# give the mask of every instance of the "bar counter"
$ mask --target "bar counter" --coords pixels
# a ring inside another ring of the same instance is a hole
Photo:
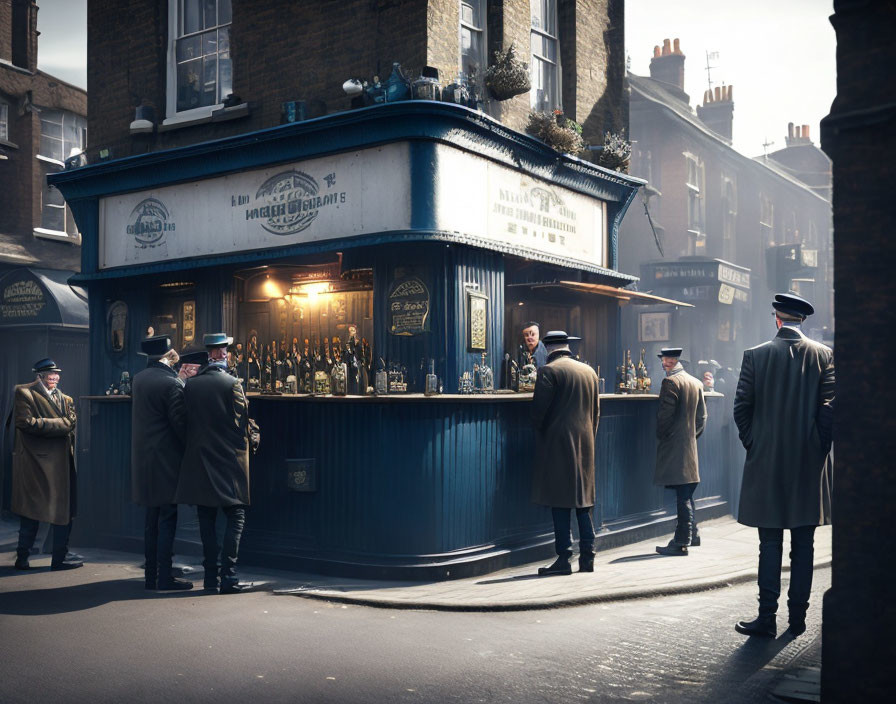
[[[358,397],[249,394],[250,414],[261,427],[261,447],[251,460],[251,505],[241,548],[241,558],[248,563],[345,575],[416,579],[446,579],[480,574],[552,554],[553,536],[549,509],[530,503],[531,460],[535,453],[528,406],[532,393],[437,395],[402,394]],[[650,526],[667,517],[672,494],[654,485],[656,394],[606,395],[601,395],[601,419],[596,446],[597,500],[594,515],[599,547],[644,538]],[[79,429],[79,539],[97,545],[142,551],[143,510],[130,502],[130,404],[127,396],[82,396]],[[704,514],[727,513],[728,479],[723,465],[720,394],[709,393],[707,430],[698,442],[702,482],[695,497]],[[182,506],[176,551],[200,554],[194,510]]]

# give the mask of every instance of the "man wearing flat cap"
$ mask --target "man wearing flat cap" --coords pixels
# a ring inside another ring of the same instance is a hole
[[[773,305],[778,332],[773,340],[745,351],[734,403],[734,416],[742,443],[747,451],[740,497],[738,522],[758,528],[760,544],[758,579],[759,611],[757,619],[737,622],[736,630],[750,636],[775,637],[778,600],[780,594],[784,528],[790,530],[791,558],[790,584],[788,589],[789,635],[793,637],[803,634],[812,581],[815,527],[831,522],[832,465],[830,458],[835,388],[833,350],[804,336],[800,323],[815,311],[810,302],[790,293],[775,295]]]
[[[76,415],[72,398],[62,393],[58,386],[61,370],[52,359],[47,358],[36,362],[32,370],[36,375],[35,382],[15,387],[14,407],[16,433],[13,456],[11,510],[21,518],[15,569],[30,570],[29,556],[41,521],[53,524],[52,571],[81,567],[83,562],[66,559],[72,523],[76,510],[76,491],[77,487],[74,454]]]
[[[184,383],[173,368],[180,358],[167,336],[154,336],[141,341],[141,354],[147,356],[147,366],[134,377],[132,384],[132,438],[131,457],[132,501],[146,507],[144,537],[145,559],[145,589],[182,590],[193,588],[191,582],[174,578],[172,574],[173,548],[177,522],[177,506],[174,499],[179,477],[185,438]]]
[[[248,403],[239,381],[226,372],[227,347],[234,340],[223,332],[204,335],[203,342],[208,352],[208,364],[185,383],[186,443],[175,499],[176,503],[196,505],[204,554],[204,588],[226,594],[243,592],[248,587],[238,582],[235,569],[246,510],[250,502],[249,489],[249,430]],[[226,525],[220,555],[220,584],[218,572],[219,547],[215,527],[219,507],[226,516]]]
[[[570,511],[575,510],[579,531],[579,572],[594,572],[594,532],[591,515],[595,500],[595,438],[600,417],[598,377],[592,368],[574,359],[568,342],[580,339],[568,336],[565,331],[550,331],[543,340],[547,353],[547,364],[539,370],[533,397],[532,416],[536,437],[532,498],[534,503],[551,507],[555,538],[556,562],[539,570],[540,575],[571,575],[572,541],[570,531]]]
[[[673,538],[667,545],[655,548],[659,554],[670,556],[686,556],[690,545],[697,546],[701,543],[696,526],[693,495],[699,482],[699,473],[697,441],[704,429],[707,416],[702,383],[685,371],[680,361],[682,348],[662,348],[658,355],[666,375],[661,384],[656,421],[657,449],[654,483],[676,491],[677,523]]]

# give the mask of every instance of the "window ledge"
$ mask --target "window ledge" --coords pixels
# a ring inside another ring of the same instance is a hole
[[[0,138],[0,145],[10,148],[14,149],[18,149],[19,148],[17,144],[8,140]]]
[[[75,235],[69,235],[69,233],[36,227],[32,229],[34,237],[53,241],[64,242],[71,244],[80,245],[82,240],[80,233],[76,233]]]
[[[38,154],[35,159],[42,161],[64,168],[64,162],[48,157]]]
[[[165,119],[157,130],[161,132],[202,124],[232,120],[244,117],[249,114],[249,107],[247,103],[242,103],[228,108],[222,105],[212,106],[206,110],[189,115],[177,116]]]

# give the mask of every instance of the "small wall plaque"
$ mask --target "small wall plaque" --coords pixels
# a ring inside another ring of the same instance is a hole
[[[315,492],[317,483],[316,458],[306,458],[304,459],[287,459],[287,486],[290,491],[305,492]]]

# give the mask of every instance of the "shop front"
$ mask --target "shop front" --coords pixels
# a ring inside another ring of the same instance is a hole
[[[85,241],[81,282],[89,288],[92,346],[88,423],[79,436],[85,537],[103,544],[137,547],[143,535],[140,511],[128,502],[129,398],[114,391],[122,373],[140,370],[139,343],[149,330],[170,336],[180,350],[198,346],[205,332],[225,330],[235,337],[228,363],[249,394],[251,414],[262,428],[262,446],[252,460],[252,505],[240,553],[249,561],[341,573],[443,578],[483,572],[551,551],[550,512],[528,502],[533,443],[518,327],[525,315],[584,334],[579,356],[596,367],[615,368],[620,346],[618,297],[584,298],[575,285],[616,291],[635,279],[615,271],[617,227],[642,181],[567,157],[474,111],[448,104],[417,101],[373,107],[198,145],[84,167],[52,176],[74,211]],[[599,441],[597,521],[607,527],[651,524],[663,506],[663,491],[652,486],[654,396],[605,396]],[[713,461],[703,497],[706,507],[724,507],[723,468]],[[700,448],[711,456],[720,450],[709,431]]]

